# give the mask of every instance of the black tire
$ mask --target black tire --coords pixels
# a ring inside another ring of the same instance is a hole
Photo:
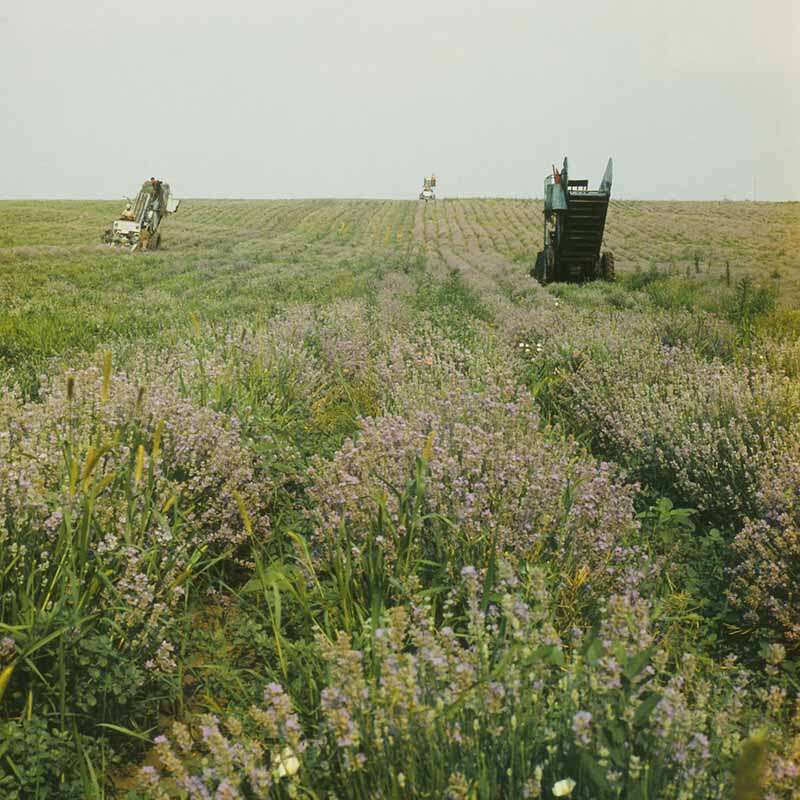
[[[160,245],[160,232],[156,231],[156,232],[152,234],[149,240],[148,246],[147,250],[155,250],[159,249]]]
[[[530,274],[539,282],[543,284],[545,279],[545,268],[546,264],[544,251],[538,251],[534,265],[531,269]]]
[[[603,280],[610,281],[615,281],[615,262],[613,253],[606,251],[601,255],[600,268],[600,273]]]

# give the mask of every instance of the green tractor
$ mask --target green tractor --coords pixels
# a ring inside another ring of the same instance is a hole
[[[584,282],[599,279],[614,280],[614,256],[610,251],[601,252],[604,229],[611,191],[613,172],[612,161],[610,157],[598,190],[589,190],[587,180],[569,180],[568,161],[565,156],[561,172],[553,168],[553,172],[545,178],[544,193],[544,249],[538,253],[530,274],[543,284],[554,282]]]

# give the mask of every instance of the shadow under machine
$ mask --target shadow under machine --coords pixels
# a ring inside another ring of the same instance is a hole
[[[153,178],[144,182],[134,202],[129,201],[124,211],[103,234],[103,242],[115,245],[129,246],[132,252],[138,250],[154,250],[159,248],[161,236],[159,226],[165,216],[177,211],[180,201],[171,196],[169,184]]]
[[[568,160],[565,156],[561,172],[553,168],[553,172],[544,179],[544,249],[538,253],[530,274],[543,284],[554,282],[584,282],[597,279],[614,280],[614,256],[610,251],[601,252],[606,217],[610,199],[613,174],[613,165],[610,157],[598,190],[589,190],[588,179],[573,180],[569,178]]]

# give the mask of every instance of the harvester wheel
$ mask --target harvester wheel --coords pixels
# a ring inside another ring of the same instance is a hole
[[[159,249],[160,245],[160,232],[157,231],[151,236],[149,241],[148,248],[150,250],[155,250]]]
[[[615,281],[615,262],[613,253],[606,251],[601,255],[600,271],[602,279],[609,281]]]
[[[544,281],[545,273],[545,255],[544,251],[539,251],[536,258],[535,263],[530,272],[531,276],[541,283]]]

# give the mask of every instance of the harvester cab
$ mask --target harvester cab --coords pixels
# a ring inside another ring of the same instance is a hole
[[[435,200],[436,176],[432,175],[428,177],[423,178],[423,188],[419,195],[419,199],[424,201]]]
[[[154,178],[144,182],[135,200],[128,203],[125,209],[113,223],[111,228],[104,232],[103,241],[110,244],[130,247],[131,252],[138,250],[154,250],[159,248],[161,235],[159,229],[160,224],[165,215],[176,212],[181,202],[171,196],[169,185]]]
[[[588,180],[570,180],[568,172],[568,161],[565,156],[560,173],[553,166],[553,172],[544,179],[544,249],[538,253],[530,274],[543,284],[554,282],[583,282],[597,279],[614,280],[614,258],[611,252],[601,252],[602,243],[613,178],[613,165],[610,157],[598,190],[589,190]]]

